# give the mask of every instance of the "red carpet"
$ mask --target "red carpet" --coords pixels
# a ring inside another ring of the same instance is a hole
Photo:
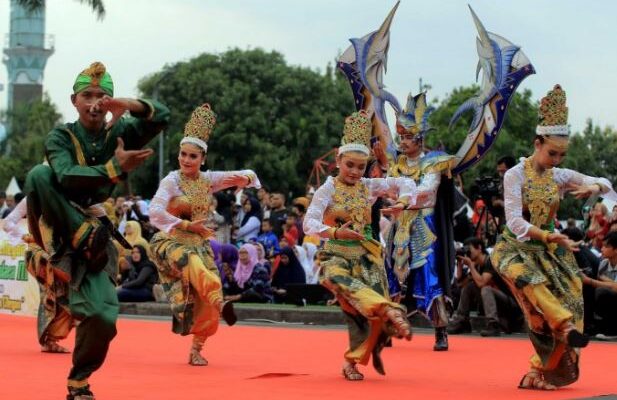
[[[397,398],[438,399],[574,399],[617,392],[613,371],[617,357],[617,345],[593,342],[583,353],[581,365],[582,378],[572,386],[551,393],[517,390],[516,385],[526,368],[532,345],[528,341],[517,339],[492,339],[451,336],[450,352],[436,353],[432,351],[432,335],[416,335],[412,342],[396,341],[394,348],[384,350],[383,356],[388,376],[378,376],[370,367],[363,368],[367,379],[363,382],[347,382],[340,375],[340,367],[347,337],[345,331],[239,326],[230,328],[222,325],[216,336],[206,343],[204,354],[211,364],[206,367],[191,367],[186,364],[190,338],[171,334],[169,322],[128,320],[119,320],[117,337],[113,343],[106,363],[90,381],[99,400],[160,399],[320,399],[392,399]],[[65,378],[70,367],[70,355],[39,353],[34,319],[0,314],[0,399],[63,399],[65,394]],[[73,336],[63,345],[72,347]]]

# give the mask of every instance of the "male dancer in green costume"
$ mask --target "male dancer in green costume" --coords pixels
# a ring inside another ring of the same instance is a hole
[[[118,303],[113,281],[117,266],[117,253],[112,243],[104,212],[98,204],[107,199],[116,185],[127,173],[140,165],[154,152],[150,149],[139,150],[167,125],[170,111],[164,106],[153,101],[122,98],[113,98],[113,82],[102,63],[96,62],[79,74],[74,84],[71,100],[79,115],[78,121],[58,126],[48,134],[45,144],[45,155],[49,165],[37,165],[28,173],[25,189],[28,199],[28,223],[34,242],[48,253],[55,277],[69,283],[69,311],[78,322],[72,368],[68,377],[68,400],[84,400],[95,399],[88,385],[88,377],[103,364],[110,342],[116,334]],[[112,114],[111,120],[106,122],[107,112]],[[127,110],[132,115],[123,117]]]

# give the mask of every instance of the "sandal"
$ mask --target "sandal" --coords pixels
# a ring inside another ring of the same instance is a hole
[[[68,393],[66,399],[69,400],[95,400],[94,394],[90,391],[90,387],[91,386],[87,385],[79,388],[75,388],[68,385]]]
[[[208,365],[208,361],[201,355],[199,351],[195,349],[191,349],[189,356],[189,362],[188,360],[189,365],[196,366],[206,366]]]
[[[396,308],[390,307],[385,314],[388,319],[392,324],[400,338],[404,338],[408,341],[412,339],[412,335],[411,326],[409,321],[405,315],[401,310]]]
[[[356,364],[347,363],[343,366],[342,370],[342,374],[346,380],[351,381],[359,381],[364,379],[364,375],[357,370]]]
[[[539,390],[548,391],[552,391],[558,388],[544,380],[543,376],[540,371],[535,370],[531,370],[524,375],[521,380],[518,386],[519,389]]]
[[[48,353],[58,353],[63,354],[70,353],[70,350],[60,345],[55,341],[51,340],[47,340],[45,344],[41,346],[41,352]]]

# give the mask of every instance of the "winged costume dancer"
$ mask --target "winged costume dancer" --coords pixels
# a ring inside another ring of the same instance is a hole
[[[429,130],[428,118],[432,109],[427,106],[425,92],[415,96],[410,94],[404,110],[393,95],[384,88],[383,75],[386,70],[390,25],[399,4],[398,1],[379,29],[359,39],[351,39],[352,45],[340,58],[338,66],[349,79],[357,108],[374,111],[374,134],[382,145],[374,147],[374,153],[389,176],[401,176],[413,179],[421,190],[433,193],[422,206],[424,210],[408,210],[400,214],[390,231],[386,257],[390,281],[390,292],[407,304],[415,303],[416,310],[428,316],[436,329],[434,351],[448,350],[446,329],[447,321],[446,304],[454,262],[452,222],[453,208],[453,186],[450,173],[461,173],[481,159],[493,143],[502,125],[509,100],[520,82],[535,71],[521,49],[502,37],[486,31],[476,15],[471,11],[478,31],[477,48],[480,59],[477,72],[483,71],[483,81],[480,91],[457,109],[451,121],[451,126],[468,110],[473,110],[474,117],[465,141],[454,157],[441,152],[424,152],[423,138]],[[387,102],[393,107],[396,115],[396,129],[401,147],[396,147],[390,135],[384,109]],[[388,156],[379,149],[386,148]]]

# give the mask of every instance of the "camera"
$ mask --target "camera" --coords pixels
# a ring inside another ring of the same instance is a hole
[[[495,177],[489,176],[484,176],[476,178],[475,183],[479,196],[484,199],[489,200],[500,195],[500,179]]]
[[[471,255],[471,253],[468,245],[463,246],[463,247],[456,249],[456,257],[470,257]]]

